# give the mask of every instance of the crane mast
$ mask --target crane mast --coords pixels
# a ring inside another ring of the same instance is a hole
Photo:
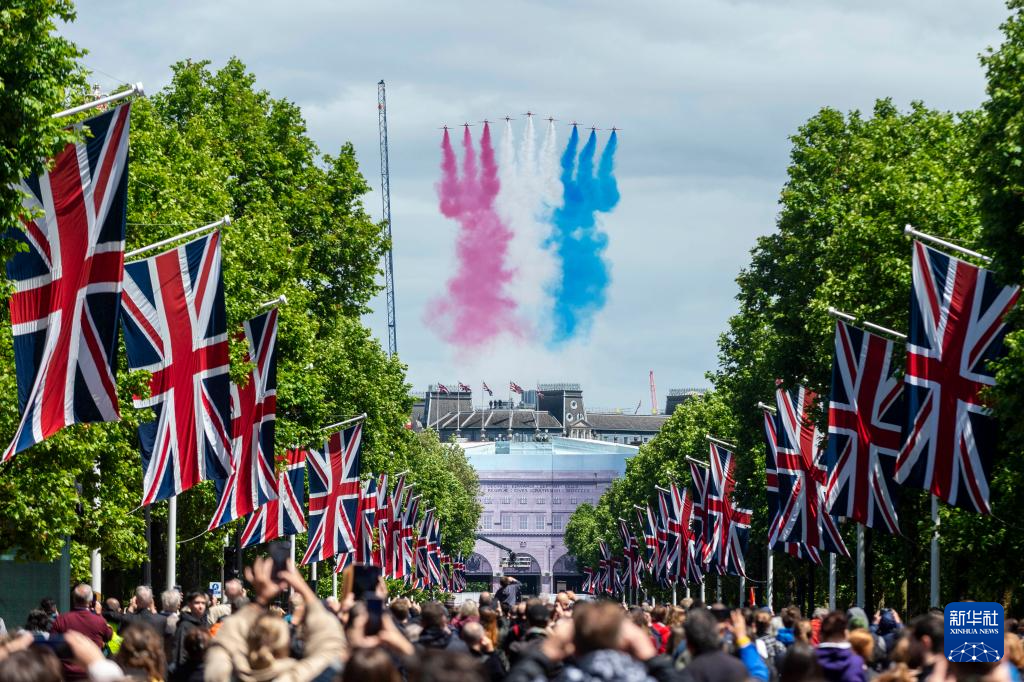
[[[389,244],[385,257],[385,281],[388,333],[388,348],[389,358],[397,354],[397,345],[394,280],[390,192],[388,142],[385,81],[381,79],[378,84],[378,106],[382,207],[382,215]]]
[[[654,373],[651,369],[649,375],[649,381],[651,405],[651,414],[658,414],[657,398]]]

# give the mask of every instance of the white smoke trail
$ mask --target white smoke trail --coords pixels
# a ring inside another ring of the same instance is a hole
[[[500,214],[514,233],[509,252],[509,263],[516,271],[515,296],[529,318],[539,320],[546,307],[546,288],[557,272],[557,265],[552,253],[544,245],[550,232],[548,198],[551,190],[546,188],[537,153],[535,132],[532,119],[529,116],[517,151],[511,123],[507,123],[502,140],[502,156],[501,189],[495,203]],[[558,184],[557,157],[551,140],[552,155],[554,159],[554,182]],[[545,153],[548,142],[546,138]]]

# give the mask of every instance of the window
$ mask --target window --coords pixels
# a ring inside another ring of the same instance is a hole
[[[493,500],[493,499],[489,497],[485,497],[484,499],[483,497],[483,503],[486,504],[491,504]]]
[[[564,520],[565,515],[561,514],[554,514],[554,530],[558,531],[563,530]]]
[[[493,523],[493,513],[484,513],[480,515],[479,528],[483,530],[491,530]]]
[[[546,501],[545,498],[541,497],[537,497],[536,499],[536,503],[538,504],[542,504]]]
[[[512,518],[511,513],[505,512],[501,512],[501,530],[511,530]]]
[[[578,502],[578,498],[574,497],[570,497],[569,500],[570,504],[572,505],[576,505]]]
[[[519,515],[519,530],[529,530],[529,516],[525,515]]]
[[[511,504],[513,498],[509,497],[503,497],[502,499],[502,503],[505,504]]]
[[[545,530],[545,517],[542,513],[535,516],[535,530]]]
[[[528,498],[524,496],[525,497],[522,497],[518,498],[518,503],[522,505],[528,504]]]
[[[555,504],[560,504],[561,502],[561,498],[559,497],[553,497],[552,499],[552,503]]]

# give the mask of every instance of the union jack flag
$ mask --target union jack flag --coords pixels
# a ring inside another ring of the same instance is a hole
[[[830,472],[827,495],[830,513],[854,520],[868,527],[885,529],[892,534],[900,534],[896,504],[897,492],[893,476],[901,442],[901,428],[904,417],[902,397],[903,385],[892,376],[890,366],[893,342],[837,320],[835,339],[835,352],[832,375],[832,393],[829,409],[829,434],[825,458]]]
[[[636,512],[643,538],[644,555],[642,559],[642,563],[647,570],[653,572],[656,566],[658,557],[658,548],[656,532],[656,526],[650,506],[645,507],[635,506]]]
[[[344,552],[336,555],[334,559],[335,561],[335,565],[334,572],[340,574],[349,566],[355,563],[355,552]]]
[[[597,588],[598,592],[611,594],[614,588],[615,579],[613,575],[614,571],[614,566],[608,545],[602,540],[599,544],[600,557],[599,562],[600,569]]]
[[[694,548],[696,560],[701,566],[701,574],[706,573],[709,557],[705,540],[705,534],[708,527],[705,502],[707,497],[709,473],[705,468],[694,462],[689,462],[692,484],[692,501],[693,506],[692,521],[692,530],[694,537]]]
[[[524,391],[519,385],[514,382],[510,382],[510,391],[522,395]]]
[[[439,394],[448,394],[451,392],[450,391],[446,385],[442,384],[438,383],[440,384],[437,384],[437,389]]]
[[[627,522],[623,519],[619,517],[618,521],[620,537],[623,543],[623,552],[628,583],[632,587],[639,587],[639,579],[634,582],[634,578],[638,578],[639,574],[635,566],[638,563],[639,557],[634,555],[634,548],[639,548],[629,530]]]
[[[398,475],[394,488],[388,501],[387,538],[387,553],[385,569],[387,575],[393,578],[404,578],[406,575],[403,556],[402,537],[404,507],[407,502],[407,496],[411,495],[411,485],[407,487],[404,473]]]
[[[489,387],[486,382],[482,382],[483,390],[487,392],[489,396],[493,396],[493,391]]]
[[[6,236],[27,245],[28,250],[16,253],[7,261],[7,274],[16,287],[9,301],[21,421],[2,462],[74,423],[116,421],[120,419],[114,372],[118,350],[117,330],[123,274],[129,123],[129,105],[124,105],[82,123],[92,136],[82,143],[68,145],[58,154],[50,171],[23,181],[19,188],[24,193],[23,208],[42,214],[32,221],[22,216],[23,230],[11,229]]]
[[[453,589],[457,592],[464,592],[467,587],[467,579],[465,573],[465,564],[462,555],[460,555],[455,561],[453,567]]]
[[[155,419],[139,426],[144,474],[143,506],[181,493],[203,480],[228,478],[230,467],[231,442],[229,357],[221,263],[220,233],[216,231],[174,249],[125,266],[125,281],[122,296],[122,318],[129,368],[151,372],[150,398],[133,400],[136,408],[153,408]]]
[[[473,390],[469,386],[461,382],[458,382],[458,384],[460,392],[470,392]]]
[[[1021,290],[1017,286],[1000,286],[993,273],[914,241],[910,326],[905,379],[907,400],[906,437],[897,459],[895,478],[902,484],[925,489],[949,504],[990,514],[989,486],[996,436],[993,421],[979,394],[984,387],[996,384],[988,362],[1002,356],[1006,314],[1015,306]]]
[[[249,346],[245,361],[254,364],[244,387],[232,384],[232,463],[229,479],[215,481],[218,492],[218,506],[207,530],[211,530],[247,514],[276,497],[276,479],[274,471],[274,439],[276,403],[276,346],[278,311],[274,309],[244,323],[244,335]]]
[[[306,564],[317,561],[324,561],[339,553],[356,551],[357,547],[359,523],[358,512],[361,486],[360,481],[362,423],[358,423],[344,430],[332,434],[324,444],[322,450],[310,449],[307,461],[309,476],[309,543],[301,563]]]
[[[441,539],[439,518],[435,512],[432,517],[432,521],[428,528],[427,543],[428,567],[430,575],[430,580],[432,585],[440,585],[442,581],[441,564]]]
[[[827,512],[827,475],[820,449],[821,437],[811,417],[818,394],[801,386],[790,391],[779,388],[776,393],[778,412],[777,446],[775,451],[781,503],[785,499],[785,504],[777,518],[779,522],[770,532],[770,545],[779,542],[799,542],[805,546],[850,557],[839,530],[836,518]]]
[[[664,532],[663,552],[660,569],[665,582],[673,582],[678,579],[680,568],[680,539],[681,533],[680,522],[677,514],[678,510],[670,490],[661,487],[657,487],[660,523],[659,538]]]
[[[356,532],[357,536],[356,545],[356,562],[379,566],[379,553],[374,551],[375,530],[377,529],[378,503],[379,499],[377,481],[372,477],[362,485],[359,501],[358,510],[359,527]]]
[[[768,410],[763,410],[766,450],[766,481],[769,525],[769,550],[784,552],[798,559],[808,559],[818,565],[822,564],[817,548],[807,546],[799,542],[786,542],[779,540],[778,536],[782,528],[786,528],[788,516],[779,516],[784,513],[790,515],[799,512],[797,501],[792,494],[792,477],[786,476],[780,477],[777,468],[778,455],[777,446],[777,418]],[[780,500],[787,500],[786,506],[780,504]]]
[[[241,546],[248,547],[257,544],[269,542],[277,538],[295,535],[306,530],[306,524],[304,516],[305,474],[307,451],[303,449],[290,449],[286,455],[286,469],[277,475],[276,486],[276,498],[259,507],[248,517],[246,525],[241,534]]]
[[[416,519],[418,514],[421,496],[414,496],[409,499],[406,505],[401,525],[401,548],[404,576],[408,581],[415,579],[414,568],[416,561]]]
[[[430,539],[435,511],[433,508],[425,511],[423,518],[420,523],[416,544],[416,580],[427,586],[434,584],[432,581],[436,571],[431,567],[432,561]]]
[[[710,472],[705,507],[709,522],[705,530],[705,539],[708,545],[708,555],[713,560],[710,566],[713,573],[745,576],[744,556],[748,545],[752,511],[734,506],[732,498],[735,487],[735,464],[733,453],[715,443],[711,443]]]
[[[680,582],[700,582],[703,578],[703,568],[701,552],[698,539],[692,527],[694,515],[694,506],[688,490],[681,490],[673,483],[670,488],[679,510],[680,552]]]
[[[581,589],[581,593],[591,595],[595,594],[594,581],[594,569],[590,567],[586,567],[583,569],[584,577]]]

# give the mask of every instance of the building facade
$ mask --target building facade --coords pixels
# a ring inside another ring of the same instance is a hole
[[[501,575],[513,575],[523,583],[526,595],[579,588],[583,576],[565,547],[564,528],[573,511],[582,503],[595,504],[614,479],[624,474],[626,461],[637,452],[638,447],[600,441],[567,438],[556,435],[543,440],[472,441],[462,443],[468,458],[480,477],[482,511],[478,526],[478,539],[473,553],[466,561],[467,577],[472,581],[490,582],[494,587]],[[510,563],[510,552],[515,554],[515,564]]]

